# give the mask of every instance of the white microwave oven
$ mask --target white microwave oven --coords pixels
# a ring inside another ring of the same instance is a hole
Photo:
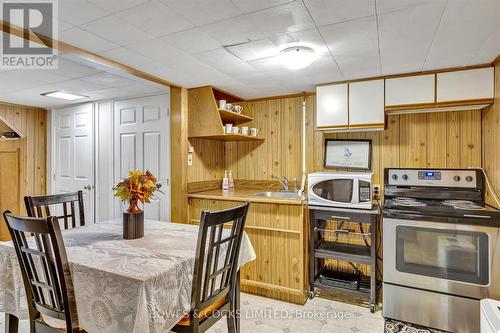
[[[322,172],[308,174],[308,205],[328,206],[349,208],[362,209],[372,209],[372,173],[344,173]]]

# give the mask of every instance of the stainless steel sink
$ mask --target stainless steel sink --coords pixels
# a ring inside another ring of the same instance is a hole
[[[298,193],[297,192],[275,191],[267,191],[265,192],[261,192],[255,193],[255,196],[263,197],[276,198],[295,199],[301,199],[302,197],[298,195]]]

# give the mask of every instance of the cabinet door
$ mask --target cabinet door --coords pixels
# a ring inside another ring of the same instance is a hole
[[[351,83],[349,85],[349,126],[353,128],[363,128],[384,127],[384,79],[374,80]]]
[[[337,84],[335,85],[321,86],[317,87],[317,96],[316,94],[317,102],[316,125],[317,129],[338,128],[348,128],[349,119],[348,118],[348,84]]]
[[[421,104],[434,103],[435,101],[435,74],[431,74],[427,75],[423,75],[386,79],[385,84],[385,106],[392,106]]]
[[[494,67],[484,68],[441,73],[437,73],[437,102],[445,102],[471,100],[482,99],[490,99],[494,98]]]

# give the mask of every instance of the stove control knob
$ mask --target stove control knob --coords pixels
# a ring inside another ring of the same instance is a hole
[[[457,175],[456,176],[455,175],[453,179],[457,182],[459,182],[461,179],[461,177]]]
[[[471,176],[467,176],[466,179],[467,182],[472,182],[473,181],[473,177]]]
[[[402,180],[408,180],[408,176],[409,175],[403,174],[402,178],[404,179]]]
[[[393,180],[397,180],[398,179],[398,175],[397,174],[393,174],[392,177]]]

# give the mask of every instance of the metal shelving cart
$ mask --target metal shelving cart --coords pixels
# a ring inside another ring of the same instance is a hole
[[[341,292],[366,298],[370,304],[370,310],[373,314],[376,305],[378,286],[376,278],[377,270],[377,249],[376,244],[378,225],[380,218],[380,211],[378,207],[368,210],[315,206],[309,206],[310,231],[309,240],[310,253],[309,262],[309,277],[310,281],[309,298],[313,298],[315,294],[315,288],[323,289],[335,292]],[[338,235],[347,235],[352,232],[341,228],[331,229],[326,228],[327,221],[336,221],[341,224],[346,221],[360,224],[361,233],[355,233],[364,240],[365,245],[349,244],[325,239],[325,234],[330,233]],[[366,264],[370,266],[371,276],[363,276],[357,269],[352,274],[328,269],[324,264],[324,259],[330,259],[344,261],[353,264]],[[363,229],[364,225],[369,225],[369,231],[364,234]],[[370,244],[367,243],[370,238]]]

